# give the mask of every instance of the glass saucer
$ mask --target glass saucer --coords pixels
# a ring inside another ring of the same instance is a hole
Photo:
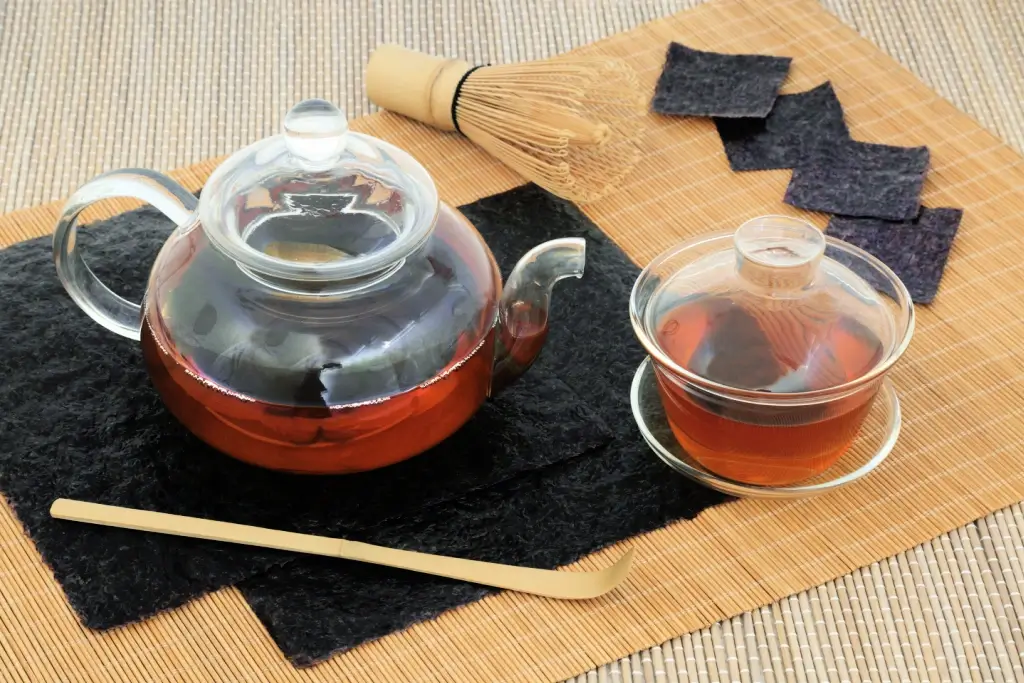
[[[889,379],[884,379],[876,399],[857,436],[847,451],[834,466],[814,477],[794,485],[779,487],[751,485],[727,479],[709,471],[686,453],[672,434],[657,390],[652,361],[647,357],[638,368],[631,387],[631,401],[634,417],[645,440],[658,457],[676,471],[708,487],[734,496],[753,498],[792,498],[816,495],[836,489],[859,480],[878,467],[890,453],[897,439],[901,425],[900,405],[894,389]]]

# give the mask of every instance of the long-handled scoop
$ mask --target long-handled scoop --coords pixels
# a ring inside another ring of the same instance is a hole
[[[66,499],[56,499],[50,508],[51,517],[108,526],[249,545],[341,558],[403,569],[558,599],[587,599],[599,596],[615,588],[628,575],[633,557],[632,548],[610,567],[596,572],[564,572],[512,566],[381,547],[360,542],[282,531],[224,522]]]

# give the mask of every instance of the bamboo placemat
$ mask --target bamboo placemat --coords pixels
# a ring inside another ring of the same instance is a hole
[[[1013,257],[1024,201],[1020,158],[810,2],[762,3],[719,0],[690,13],[666,19],[592,47],[629,57],[653,83],[664,43],[675,37],[709,49],[783,51],[796,56],[793,91],[831,77],[845,103],[855,136],[874,141],[932,146],[935,162],[924,200],[962,206],[968,211],[938,301],[921,312],[919,335],[897,377],[908,416],[907,428],[890,465],[862,486],[818,500],[779,505],[747,502],[715,509],[698,519],[633,540],[645,560],[626,595],[587,607],[545,603],[518,596],[500,595],[299,673],[289,669],[235,591],[224,591],[145,623],[100,636],[81,631],[51,578],[9,514],[2,518],[1,592],[0,664],[13,680],[128,679],[255,680],[542,680],[566,676],[870,564],[1024,497],[1024,475],[1015,464],[1023,437],[1019,417],[1023,352],[1014,349],[1022,277]],[[780,661],[779,674],[812,681],[834,670],[842,677],[913,679],[938,670],[937,661],[966,677],[972,670],[988,677],[1011,679],[1020,674],[1020,593],[1020,563],[987,577],[988,601],[955,582],[961,593],[951,602],[886,611],[883,604],[901,582],[907,591],[928,580],[890,560],[871,569],[888,591],[867,596],[864,581],[847,577],[834,592],[811,591],[767,609],[786,627],[763,637],[762,663]],[[790,210],[779,203],[786,174],[728,174],[713,129],[704,122],[652,122],[651,158],[624,193],[587,209],[591,216],[641,263],[676,238],[772,210]],[[384,115],[358,122],[355,127],[390,139],[425,159],[448,202],[459,203],[509,187],[519,181],[463,143]],[[647,668],[639,657],[632,678],[651,673],[666,652],[706,679],[763,677],[751,646],[747,660],[728,661],[728,653],[745,650],[735,637],[771,623],[762,612],[728,637],[729,624],[651,652]],[[1023,520],[1012,511],[915,549],[918,568],[972,565],[969,550],[1019,541]],[[8,242],[51,230],[55,208],[46,207],[0,218],[0,230]],[[861,642],[821,655],[842,625],[857,632]],[[816,611],[823,622],[800,636],[787,622],[794,615]],[[964,643],[909,624],[930,622],[960,629]],[[974,624],[977,617],[1003,625],[1004,640],[984,638]],[[179,176],[195,188],[213,164],[201,164]],[[863,622],[859,602],[882,614],[879,630]],[[602,670],[613,678],[624,668]]]

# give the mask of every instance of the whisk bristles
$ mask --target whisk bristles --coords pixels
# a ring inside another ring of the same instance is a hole
[[[458,131],[519,174],[556,195],[581,203],[594,201],[616,188],[639,160],[645,107],[635,72],[621,60],[570,56],[535,62],[471,68],[467,62],[431,57],[393,46],[385,46],[373,54],[366,76],[369,96],[378,105],[442,129]]]
[[[483,67],[473,72],[461,87],[455,109],[456,125],[467,137],[520,174],[555,194],[574,201],[587,202],[600,198],[616,187],[638,162],[640,151],[637,143],[642,129],[643,105],[638,95],[637,79],[633,70],[619,60],[582,59],[536,62],[531,64]]]

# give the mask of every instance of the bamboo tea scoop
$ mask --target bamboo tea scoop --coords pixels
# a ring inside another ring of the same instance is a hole
[[[392,567],[521,592],[559,599],[590,599],[610,591],[623,581],[630,569],[633,557],[632,548],[610,567],[596,572],[563,572],[505,565],[381,547],[355,541],[282,531],[224,522],[66,499],[56,499],[49,510],[54,518],[122,528],[248,545],[333,557]]]

